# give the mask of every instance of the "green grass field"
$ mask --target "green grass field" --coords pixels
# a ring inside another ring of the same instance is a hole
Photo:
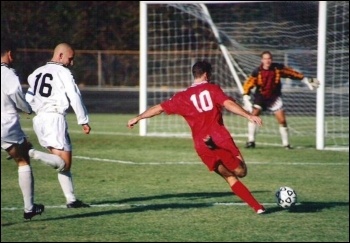
[[[73,142],[73,165],[72,170],[76,194],[78,198],[93,205],[89,208],[77,209],[66,209],[65,199],[59,185],[55,170],[32,159],[32,166],[35,178],[35,201],[46,205],[45,212],[28,222],[23,221],[23,202],[18,183],[17,167],[13,160],[6,160],[6,152],[1,152],[1,242],[182,242],[349,242],[349,152],[319,151],[311,147],[305,146],[288,151],[278,147],[260,146],[251,151],[243,148],[244,138],[237,142],[248,165],[248,175],[242,180],[255,196],[268,209],[265,215],[257,215],[237,197],[231,193],[230,189],[224,180],[214,173],[210,173],[200,161],[193,148],[191,138],[138,137],[138,126],[131,130],[127,129],[126,123],[133,115],[90,115],[92,130],[91,135],[84,135],[77,124],[74,115],[68,114],[71,138]],[[281,186],[289,186],[295,189],[298,195],[298,203],[293,210],[285,210],[276,205],[274,193]],[[22,125],[35,147],[42,151],[32,130],[32,116],[27,119],[23,116]]]

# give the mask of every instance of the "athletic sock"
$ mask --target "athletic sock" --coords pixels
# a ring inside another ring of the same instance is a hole
[[[256,124],[252,122],[248,122],[248,142],[254,142],[255,140],[256,128]]]
[[[18,169],[18,179],[20,188],[22,192],[24,203],[24,211],[27,212],[31,212],[32,209],[34,204],[34,180],[32,172],[30,165],[26,165],[24,166],[19,166]]]
[[[231,188],[232,192],[239,197],[251,207],[256,211],[264,207],[254,198],[254,197],[245,185],[239,181],[237,181]]]
[[[57,155],[53,154],[45,153],[34,149],[30,149],[28,153],[31,158],[42,161],[43,163],[56,169],[59,171],[63,169],[64,169],[65,163],[63,159]]]
[[[283,146],[288,146],[289,144],[288,128],[289,127],[286,127],[280,126],[279,129],[282,141]]]
[[[65,171],[63,172],[59,172],[58,175],[58,179],[67,202],[68,203],[70,203],[76,201],[76,196],[75,198],[74,192],[72,176],[70,171]]]

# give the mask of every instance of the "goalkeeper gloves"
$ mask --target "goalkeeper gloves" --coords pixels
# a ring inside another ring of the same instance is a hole
[[[251,112],[252,112],[253,108],[253,105],[251,101],[251,97],[248,95],[243,95],[243,107],[246,111]]]
[[[312,78],[304,77],[305,78],[301,81],[303,82],[308,86],[310,90],[314,90],[314,88],[318,88],[320,83],[319,82],[316,78]]]

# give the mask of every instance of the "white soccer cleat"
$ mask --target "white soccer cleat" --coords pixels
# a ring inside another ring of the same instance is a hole
[[[259,209],[255,212],[258,214],[264,214],[266,212],[265,208],[260,208],[262,209]]]

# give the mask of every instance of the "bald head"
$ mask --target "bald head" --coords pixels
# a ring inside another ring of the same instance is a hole
[[[74,50],[73,49],[69,44],[65,43],[60,43],[55,47],[52,59],[50,60],[52,61],[63,64],[63,65],[68,67],[73,65],[74,54]]]

